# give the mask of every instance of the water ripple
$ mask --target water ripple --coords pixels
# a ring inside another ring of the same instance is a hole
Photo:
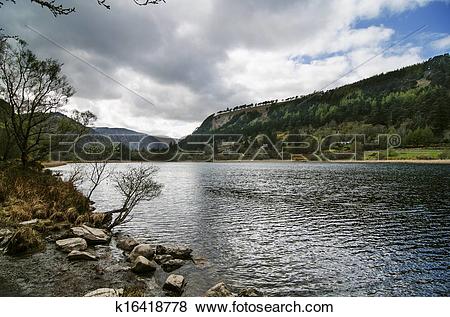
[[[141,205],[135,214],[134,220],[121,229],[139,237],[157,242],[189,243],[198,255],[205,256],[210,262],[206,268],[187,272],[190,282],[187,295],[200,295],[210,286],[221,280],[235,286],[256,287],[268,295],[281,296],[450,296],[450,167],[435,165],[293,164],[259,163],[252,164],[160,163],[159,181],[165,184],[164,192],[158,199]],[[105,183],[93,197],[99,210],[112,209],[120,203],[120,197],[115,193],[111,183]],[[130,164],[116,164],[113,169],[122,170],[129,168]],[[64,172],[70,170],[70,165],[58,169]]]

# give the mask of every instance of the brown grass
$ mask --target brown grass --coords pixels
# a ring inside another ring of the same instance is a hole
[[[34,219],[50,219],[55,222],[66,222],[75,223],[80,215],[90,214],[90,209],[89,200],[70,183],[52,175],[50,171],[38,169],[26,169],[12,164],[8,166],[0,166],[0,205],[4,206],[4,214],[13,222],[19,222]]]
[[[44,244],[40,234],[32,228],[26,226],[18,229],[11,238],[8,243],[6,247],[6,254],[11,255],[17,255],[21,254],[35,251],[40,250],[44,248]]]

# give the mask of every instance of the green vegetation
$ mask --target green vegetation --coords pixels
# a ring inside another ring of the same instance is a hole
[[[385,155],[381,158],[392,160],[429,160],[450,159],[450,150],[443,148],[436,148],[424,147],[422,148],[408,148],[394,149],[389,151],[388,155],[383,154]],[[374,151],[367,151],[365,154],[365,160],[376,160],[378,156],[378,152]]]
[[[279,142],[285,134],[309,134],[321,137],[333,134],[364,134],[367,142],[376,143],[379,134],[399,134],[402,139],[402,146],[411,147],[420,147],[440,144],[445,146],[450,144],[450,56],[446,54],[431,59],[425,62],[388,73],[375,76],[359,82],[324,92],[317,92],[306,96],[289,98],[282,101],[273,101],[265,103],[261,106],[250,105],[237,107],[236,111],[222,111],[218,116],[229,116],[223,123],[214,125],[216,119],[214,115],[209,116],[194,133],[199,134],[244,134],[244,140],[250,140],[261,133],[269,136],[273,142]]]

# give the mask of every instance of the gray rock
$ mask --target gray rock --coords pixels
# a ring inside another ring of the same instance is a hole
[[[166,272],[171,272],[181,267],[185,264],[185,261],[184,261],[180,259],[170,259],[172,260],[167,260],[162,262],[161,265],[162,269]]]
[[[191,257],[192,249],[188,248],[190,247],[180,245],[176,246],[166,246],[158,245],[156,248],[156,254],[161,255],[170,255],[175,258],[180,259],[190,259]]]
[[[226,285],[225,283],[221,282],[220,282],[208,290],[205,294],[206,297],[231,297],[235,296],[231,291]]]
[[[159,264],[164,263],[162,262],[166,262],[170,260],[173,260],[173,257],[170,255],[157,255],[154,257],[154,261]]]
[[[119,297],[123,295],[124,290],[122,289],[121,289],[101,288],[88,293],[85,295],[83,296],[86,297]]]
[[[57,247],[63,251],[68,253],[74,251],[83,251],[87,249],[87,241],[82,238],[67,238],[69,239],[57,240],[56,243]]]
[[[140,244],[135,247],[132,251],[129,256],[129,260],[133,263],[136,259],[138,256],[142,256],[148,259],[148,260],[152,260],[154,258],[155,252],[155,247],[149,244]]]
[[[80,251],[75,251],[77,250],[70,252],[68,255],[68,259],[71,261],[94,261],[98,260],[96,256],[88,252]]]
[[[74,227],[70,229],[75,236],[83,238],[89,243],[92,244],[100,244],[109,243],[111,236],[106,230],[102,229],[94,228],[84,225],[80,226],[82,227]]]
[[[130,237],[124,236],[117,238],[117,246],[118,248],[128,252],[132,251],[139,243],[134,239]]]
[[[240,290],[238,294],[239,297],[262,297],[263,295],[262,293],[257,290],[253,288],[246,288],[241,290]]]
[[[163,286],[163,289],[171,294],[176,295],[181,295],[184,289],[186,283],[185,278],[181,275],[179,275],[171,274],[166,280]]]
[[[131,269],[133,272],[138,273],[146,273],[153,272],[157,269],[155,261],[151,261],[146,258],[142,256],[138,256],[135,260]]]

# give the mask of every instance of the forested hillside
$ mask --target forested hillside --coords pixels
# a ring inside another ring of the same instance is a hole
[[[378,75],[355,83],[324,92],[316,92],[306,96],[288,98],[281,101],[269,101],[257,104],[244,105],[221,111],[207,118],[193,134],[217,133],[238,133],[250,138],[260,134],[266,134],[273,140],[281,140],[286,133],[306,133],[321,136],[338,133],[365,134],[369,140],[376,138],[378,134],[389,133],[398,133],[402,138],[402,146],[418,146],[450,142],[450,56],[446,54],[431,59],[425,62],[387,73]]]

